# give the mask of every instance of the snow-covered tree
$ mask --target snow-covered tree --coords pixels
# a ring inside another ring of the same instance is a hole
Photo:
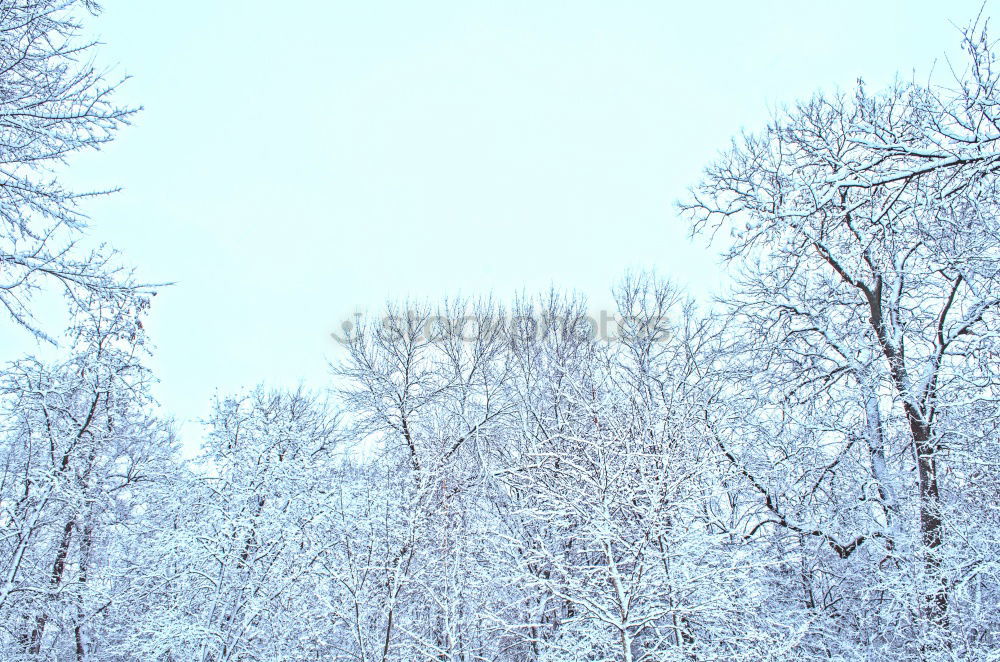
[[[4,625],[0,638],[4,654],[83,659],[106,649],[119,635],[117,630],[140,597],[132,592],[128,559],[119,553],[151,506],[150,494],[174,472],[174,441],[169,425],[150,414],[149,373],[143,366],[143,338],[135,308],[110,310],[101,307],[82,317],[71,338],[72,352],[68,359],[55,365],[30,358],[15,362],[4,371],[0,386],[4,408],[0,449],[0,573],[0,611]]]
[[[945,649],[959,638],[972,647],[976,629],[990,628],[995,615],[969,629],[968,610],[985,615],[952,591],[977,577],[996,551],[991,546],[970,548],[962,533],[995,517],[963,500],[971,475],[996,474],[995,401],[999,374],[995,360],[1000,266],[997,87],[998,75],[984,29],[966,33],[967,68],[949,85],[933,86],[901,81],[876,94],[859,84],[853,95],[817,96],[780,114],[763,133],[744,136],[712,167],[684,205],[698,232],[712,232],[724,224],[733,232],[725,255],[738,265],[739,283],[728,302],[742,345],[738,362],[756,405],[750,420],[738,412],[752,460],[731,449],[732,461],[764,503],[763,524],[821,541],[844,560],[864,546],[876,558],[908,565],[909,589],[922,596],[911,607],[923,614],[920,626],[901,626],[896,632],[918,650]],[[865,592],[881,592],[876,566],[868,567]],[[749,463],[773,476],[766,482]]]
[[[120,81],[110,80],[93,63],[94,44],[81,36],[80,18],[99,9],[94,0],[18,0],[0,5],[0,213],[0,305],[13,320],[40,337],[48,338],[32,311],[32,295],[45,285],[61,287],[73,309],[86,308],[85,302],[94,297],[123,302],[135,285],[117,263],[114,253],[106,249],[86,250],[77,245],[86,218],[79,205],[82,199],[102,192],[74,192],[60,184],[60,167],[77,151],[101,148],[127,120],[134,110],[116,105],[112,97]]]
[[[145,623],[136,630],[132,651],[145,659],[226,660],[298,660],[304,652],[322,649],[307,620],[320,561],[334,542],[326,534],[340,438],[335,419],[317,399],[302,390],[288,393],[258,389],[246,395],[217,400],[211,418],[199,475],[182,486],[188,491],[177,498],[176,509],[150,540],[153,551],[171,562],[153,566],[151,583],[164,586]]]

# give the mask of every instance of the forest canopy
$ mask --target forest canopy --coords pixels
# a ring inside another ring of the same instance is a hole
[[[17,357],[0,370],[0,660],[284,660],[509,662],[997,659],[1000,598],[1000,444],[998,310],[1000,299],[1000,73],[984,19],[961,33],[965,59],[943,85],[900,80],[885,88],[815,95],[776,113],[769,125],[737,137],[677,206],[696,240],[710,240],[735,274],[732,289],[710,306],[649,273],[631,274],[614,286],[615,337],[596,333],[584,300],[555,290],[504,304],[486,296],[388,308],[343,329],[343,357],[332,367],[329,392],[259,388],[217,397],[196,459],[182,457],[173,423],[155,406],[150,346],[143,323],[155,288],[140,284],[112,249],[84,250],[81,199],[104,192],[71,192],[59,181],[67,156],[108,143],[135,112],[114,101],[118,82],[94,67],[83,23],[98,7],[86,0],[0,3],[0,293],[4,322],[56,343],[33,310],[40,290],[62,291],[71,321],[54,360]]]

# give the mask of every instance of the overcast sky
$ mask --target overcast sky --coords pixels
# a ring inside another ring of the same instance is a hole
[[[958,29],[979,11],[980,1],[922,2],[566,2],[192,1],[105,0],[105,13],[87,26],[105,42],[99,59],[132,77],[118,98],[145,108],[112,146],[74,159],[70,180],[81,187],[122,186],[122,193],[90,204],[91,235],[119,247],[145,280],[176,282],[156,298],[149,325],[156,348],[157,396],[180,421],[203,416],[216,389],[224,393],[259,383],[324,387],[335,347],[328,334],[358,310],[377,311],[385,300],[493,293],[502,299],[555,285],[589,295],[598,308],[626,269],[654,269],[704,297],[720,280],[719,265],[705,246],[690,243],[672,204],[737,132],[762,126],[772,109],[822,89],[849,88],[860,75],[872,89],[902,75],[948,66],[942,56],[957,53]],[[5,361],[35,346],[7,323],[0,333]]]

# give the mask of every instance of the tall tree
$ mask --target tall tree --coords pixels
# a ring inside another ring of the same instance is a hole
[[[893,449],[886,448],[898,415],[914,460],[914,489],[924,565],[923,612],[929,624],[947,631],[950,577],[943,565],[948,524],[945,497],[950,451],[969,450],[967,433],[958,423],[976,403],[994,399],[1000,374],[991,359],[1000,301],[1000,178],[1000,122],[997,86],[1000,80],[984,30],[970,29],[964,39],[968,65],[950,86],[929,86],[901,80],[881,93],[869,93],[860,82],[853,95],[817,96],[780,114],[762,134],[743,136],[708,172],[682,208],[692,217],[694,232],[712,232],[725,223],[733,230],[725,255],[742,266],[731,309],[761,350],[759,370],[768,370],[771,383],[788,400],[799,398],[835,404],[844,388],[856,392],[853,404],[865,425],[883,501],[891,488],[881,466]],[[906,485],[905,455],[897,475]],[[784,527],[789,523],[774,511],[771,517]]]
[[[0,444],[0,567],[0,612],[6,628],[0,637],[6,655],[19,650],[29,655],[83,660],[117,640],[119,628],[137,596],[131,590],[127,566],[117,550],[134,535],[133,527],[150,506],[148,495],[154,484],[170,476],[175,443],[169,425],[148,412],[153,404],[148,392],[151,375],[141,362],[144,351],[135,308],[109,312],[105,307],[82,318],[71,343],[74,349],[68,360],[53,365],[26,358],[8,367],[0,381],[5,427]]]

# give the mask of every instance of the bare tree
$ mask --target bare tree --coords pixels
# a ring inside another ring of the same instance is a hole
[[[72,357],[54,366],[30,358],[9,365],[0,381],[5,427],[0,443],[0,571],[0,613],[6,626],[0,641],[27,654],[82,659],[115,640],[114,627],[105,629],[100,615],[125,613],[133,600],[123,559],[115,553],[120,540],[129,538],[139,510],[148,509],[147,492],[154,480],[168,477],[175,448],[171,426],[148,413],[153,404],[148,392],[151,375],[141,362],[143,349],[134,309],[111,315],[103,307],[76,330]]]
[[[39,337],[49,338],[37,323],[31,307],[32,296],[47,283],[61,287],[73,306],[82,298],[122,299],[134,286],[129,275],[116,265],[115,254],[104,247],[86,251],[78,243],[86,218],[79,205],[83,199],[109,191],[73,192],[59,182],[59,170],[73,153],[102,147],[127,120],[135,110],[115,105],[113,95],[121,81],[111,81],[91,62],[95,43],[80,39],[80,15],[100,9],[93,0],[24,0],[0,5],[0,303],[14,321]]]
[[[998,374],[984,356],[996,331],[996,313],[1000,300],[1000,225],[997,221],[1000,148],[997,84],[1000,80],[983,28],[966,32],[967,67],[948,88],[900,81],[882,93],[870,94],[860,82],[854,95],[817,96],[780,114],[763,134],[743,136],[712,168],[682,207],[692,217],[694,232],[714,232],[725,222],[733,231],[726,257],[741,260],[742,270],[731,308],[752,337],[769,346],[767,370],[786,398],[824,399],[846,384],[857,393],[868,424],[867,440],[880,464],[894,415],[900,415],[915,462],[919,523],[927,581],[923,609],[929,623],[948,628],[948,579],[941,566],[946,527],[942,490],[949,446],[959,443],[959,431],[945,422],[973,401],[994,397]]]
[[[470,627],[479,600],[492,598],[490,592],[476,594],[473,588],[483,575],[473,572],[483,564],[484,547],[479,545],[484,518],[468,518],[474,507],[484,503],[480,497],[498,429],[512,411],[507,392],[507,330],[495,305],[453,301],[437,306],[388,307],[382,320],[367,320],[349,337],[346,360],[335,369],[342,382],[346,416],[389,477],[381,481],[386,491],[392,491],[381,540],[370,542],[378,550],[369,571],[381,579],[380,612],[369,617],[368,634],[359,634],[357,640],[374,642],[367,645],[373,660],[418,659],[462,659],[493,643],[480,628]],[[357,554],[342,549],[343,559]]]

